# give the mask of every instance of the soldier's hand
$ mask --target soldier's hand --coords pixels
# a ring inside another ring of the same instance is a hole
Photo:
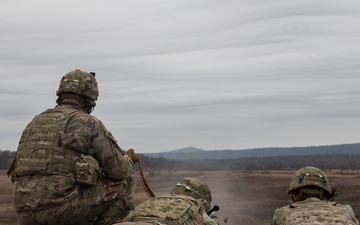
[[[134,164],[140,161],[140,158],[135,154],[134,149],[131,148],[125,152],[125,155],[129,156],[129,157],[132,161]]]

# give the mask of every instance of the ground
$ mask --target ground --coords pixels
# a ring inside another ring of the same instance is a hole
[[[154,192],[158,195],[169,193],[173,187],[181,178],[189,176],[201,179],[208,183],[212,191],[213,201],[212,203],[220,206],[220,210],[216,212],[217,222],[221,225],[233,225],[246,224],[269,225],[273,214],[276,208],[290,203],[291,201],[286,192],[290,179],[294,171],[255,171],[251,172],[237,171],[204,172],[182,171],[151,171],[145,173],[146,177]],[[339,195],[335,200],[344,204],[351,204],[359,221],[360,218],[360,171],[327,171],[331,186],[339,188]],[[14,209],[12,207],[12,198],[11,183],[4,171],[0,171],[0,225],[12,225],[16,224],[16,217]],[[139,175],[135,173],[134,177],[136,181],[136,192],[134,198],[136,204],[138,204],[147,198],[141,186]]]

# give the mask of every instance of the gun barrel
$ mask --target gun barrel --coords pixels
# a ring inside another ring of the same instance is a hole
[[[214,212],[219,210],[221,208],[217,205],[214,205],[212,209],[211,209],[206,213],[209,215]]]

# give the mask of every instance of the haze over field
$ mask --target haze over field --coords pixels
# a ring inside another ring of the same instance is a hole
[[[22,131],[28,122],[38,113],[55,106],[55,92],[63,75],[74,69],[96,72],[100,90],[100,97],[93,114],[102,120],[124,149],[134,147],[137,152],[162,152],[192,146],[206,150],[239,149],[343,144],[359,142],[360,123],[360,63],[360,2],[355,0],[292,0],[229,0],[225,1],[193,0],[102,1],[86,0],[70,1],[21,0],[17,1],[2,1],[0,9],[0,28],[2,32],[0,39],[0,65],[2,74],[0,78],[0,99],[2,106],[0,113],[0,150],[15,150]]]

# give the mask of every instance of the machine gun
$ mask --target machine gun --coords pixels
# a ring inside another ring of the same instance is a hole
[[[211,218],[213,219],[218,218],[218,217],[213,214],[217,211],[219,211],[220,207],[218,205],[214,205],[213,208],[208,211],[207,210],[207,215]],[[228,217],[227,217],[222,220],[226,223],[228,222]],[[218,224],[219,224],[217,221],[215,222]]]
[[[207,210],[207,215],[212,218],[217,218],[214,214],[215,211],[219,211],[220,207],[218,205],[214,205],[213,208],[208,211]]]
[[[142,169],[142,165],[140,159],[137,164],[138,164],[138,167],[140,176],[141,184],[143,188],[144,191],[148,197],[149,198],[155,197],[155,194],[148,182],[146,178]],[[210,210],[206,212],[209,217],[213,219],[217,218],[218,217],[213,214],[217,211],[219,211],[220,207],[218,205],[214,205]],[[226,224],[228,220],[227,216],[225,219],[224,217],[224,221]]]

